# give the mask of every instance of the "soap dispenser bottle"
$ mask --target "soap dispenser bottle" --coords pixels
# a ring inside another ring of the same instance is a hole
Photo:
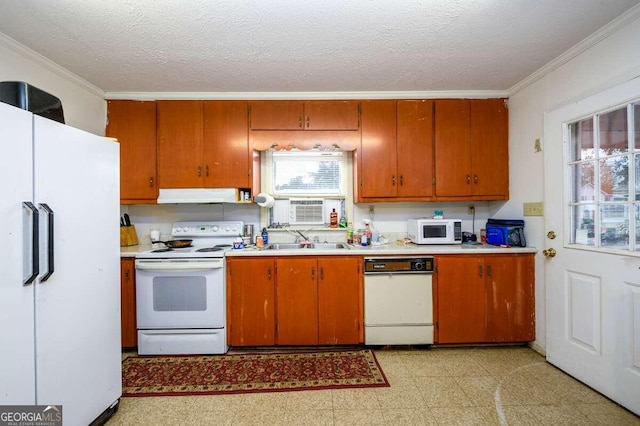
[[[264,245],[268,243],[268,234],[267,229],[265,226],[262,230],[262,234],[261,234]]]

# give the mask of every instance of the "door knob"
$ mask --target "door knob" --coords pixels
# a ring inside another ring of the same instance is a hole
[[[555,239],[557,235],[556,234],[554,231],[549,231],[547,234],[547,238],[551,239]]]
[[[550,258],[555,257],[557,253],[555,249],[551,248],[549,249],[547,249],[543,250],[543,255]]]

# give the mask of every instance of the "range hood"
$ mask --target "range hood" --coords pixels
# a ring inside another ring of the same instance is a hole
[[[178,189],[159,189],[159,196],[157,200],[157,204],[213,203],[234,203],[238,201],[236,188],[180,188]]]

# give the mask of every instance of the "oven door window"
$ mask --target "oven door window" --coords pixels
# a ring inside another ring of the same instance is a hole
[[[153,310],[157,312],[184,312],[205,311],[207,308],[207,299],[206,278],[202,276],[172,276],[168,277],[153,277]]]

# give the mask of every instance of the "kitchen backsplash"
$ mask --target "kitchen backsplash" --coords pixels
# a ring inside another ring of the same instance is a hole
[[[475,203],[475,224],[472,220],[472,215],[468,214],[468,202],[432,203],[387,203],[353,204],[354,218],[349,218],[355,229],[364,228],[363,219],[373,218],[373,223],[381,234],[398,235],[406,234],[407,219],[419,217],[432,217],[434,210],[442,210],[445,218],[461,218],[463,231],[479,233],[486,223],[487,219],[493,216],[505,202],[495,202],[481,201]],[[222,204],[175,204],[153,205],[121,205],[121,215],[127,212],[136,228],[141,245],[150,241],[149,234],[151,229],[159,229],[163,238],[170,236],[172,224],[177,221],[222,220],[240,220],[248,224],[253,224],[256,231],[265,226],[267,214],[261,214],[263,209],[255,204],[241,204],[226,203]],[[318,235],[321,240],[340,241],[335,235],[336,230],[326,232],[314,226],[311,235]],[[278,238],[295,240],[293,234],[278,232]],[[295,229],[306,230],[311,227],[300,226]],[[370,206],[373,206],[373,216],[370,215]]]

